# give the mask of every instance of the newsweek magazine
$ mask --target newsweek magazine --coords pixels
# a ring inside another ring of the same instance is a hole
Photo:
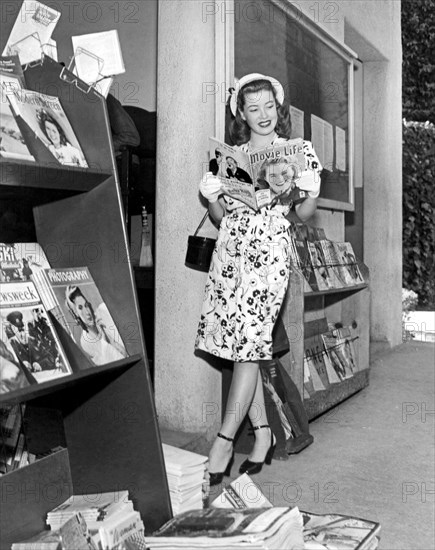
[[[0,287],[0,339],[6,347],[9,352],[5,358],[4,352],[0,356],[1,372],[11,372],[11,366],[15,364],[31,383],[47,381],[70,374],[71,370],[63,350],[33,281],[3,282]],[[9,391],[16,389],[13,384],[8,386]],[[12,378],[18,379],[18,375]]]
[[[255,210],[273,204],[279,200],[292,202],[296,196],[288,197],[295,188],[295,183],[305,168],[305,158],[303,150],[303,140],[299,138],[291,140],[284,144],[269,147],[253,152],[247,153],[211,137],[209,141],[210,157],[209,170],[221,179],[223,193],[246,204]],[[301,191],[305,199],[306,193]]]

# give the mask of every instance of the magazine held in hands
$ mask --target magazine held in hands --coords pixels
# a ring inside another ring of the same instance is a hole
[[[299,138],[291,140],[282,145],[271,146],[254,152],[247,153],[213,138],[210,138],[210,171],[221,179],[223,193],[246,204],[252,209],[257,210],[277,202],[296,202],[300,198],[306,198],[306,193],[296,187],[297,181],[305,167],[305,158],[303,148],[303,140]]]

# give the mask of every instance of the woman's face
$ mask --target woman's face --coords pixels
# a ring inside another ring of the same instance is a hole
[[[89,303],[83,296],[77,296],[74,301],[75,310],[76,314],[82,321],[86,326],[93,326],[95,323],[95,321],[93,313]]]
[[[45,127],[47,135],[50,140],[55,147],[59,147],[60,145],[60,135],[56,125],[49,121],[45,121]]]
[[[256,92],[245,93],[245,104],[242,112],[241,113],[242,119],[246,121],[252,132],[261,136],[266,136],[271,135],[274,133],[278,118],[275,98],[271,90],[261,90]]]
[[[227,164],[231,171],[233,172],[237,169],[237,165],[235,160],[233,158],[229,157],[227,157]]]

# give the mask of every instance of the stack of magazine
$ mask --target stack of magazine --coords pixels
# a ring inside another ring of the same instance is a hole
[[[102,550],[111,549],[128,539],[144,535],[144,525],[138,511],[134,510],[133,504],[129,497],[127,490],[111,492],[80,495],[74,495],[48,513],[47,522],[51,530],[58,530],[68,521],[78,514],[82,517],[95,547]]]
[[[303,537],[306,550],[377,550],[379,542],[381,527],[378,522],[340,514],[317,514],[301,510],[303,521]],[[240,510],[256,509],[260,506],[274,509],[272,504],[247,474],[244,474],[223,488],[221,495],[212,502],[212,507]]]
[[[381,527],[379,523],[372,521],[344,515],[334,514],[327,514],[321,515],[303,511],[305,550],[376,550],[378,547]]]
[[[34,273],[49,267],[48,261],[41,247],[36,243],[18,243],[8,244],[0,243],[0,280],[1,284],[0,307],[0,356],[2,360],[2,376],[0,382],[0,394],[21,389],[33,384],[51,380],[72,373],[68,360],[32,277]]]
[[[79,349],[89,361],[90,366],[99,366],[123,359],[128,356],[124,343],[104,299],[87,266],[53,269],[39,243],[0,243],[0,352],[2,372],[0,379],[0,394],[22,389],[34,384],[45,382],[71,374],[73,370],[64,347],[69,341]]]
[[[199,509],[203,507],[203,501],[207,492],[207,457],[163,443],[163,452],[173,513],[177,514],[194,509]]]
[[[240,548],[262,550],[304,550],[302,515],[298,508],[282,507],[263,508],[229,509],[212,508],[201,510],[194,510],[178,515],[164,525],[151,536],[146,537],[147,544],[150,550],[159,548],[163,549],[186,548],[190,550],[205,548],[235,550]]]
[[[244,473],[229,484],[230,485],[223,485],[221,494],[211,503],[211,507],[216,508],[233,508],[237,509],[256,508],[271,508],[273,505],[262,492],[258,486],[251,479],[248,474]]]

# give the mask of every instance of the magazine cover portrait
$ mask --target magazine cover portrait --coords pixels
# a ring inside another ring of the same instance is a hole
[[[69,121],[58,98],[40,93],[27,90],[23,90],[10,96],[10,102],[16,116],[20,116],[33,132],[44,144],[55,158],[61,164],[80,167],[88,167],[85,157]]]

